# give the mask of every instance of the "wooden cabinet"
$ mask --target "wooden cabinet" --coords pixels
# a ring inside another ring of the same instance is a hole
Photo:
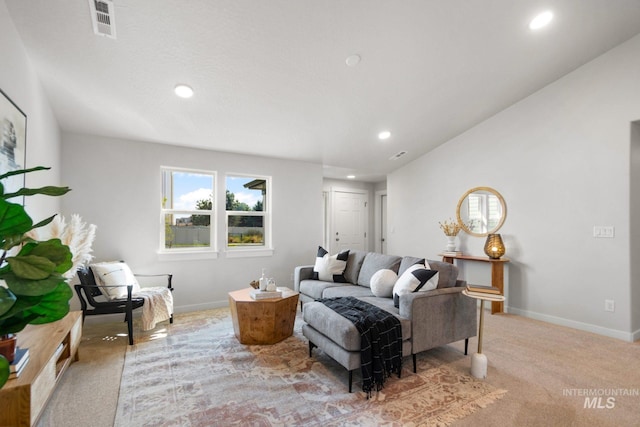
[[[18,334],[17,346],[29,349],[29,361],[19,377],[8,381],[0,391],[0,426],[34,426],[61,376],[72,361],[78,360],[78,348],[82,333],[82,315],[80,311],[74,311],[58,321],[42,325],[30,325]]]

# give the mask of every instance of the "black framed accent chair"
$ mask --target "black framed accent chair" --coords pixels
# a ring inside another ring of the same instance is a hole
[[[81,268],[78,272],[80,283],[73,285],[78,296],[83,314],[83,321],[87,315],[96,315],[124,313],[128,328],[129,345],[133,345],[133,310],[143,307],[142,321],[144,330],[154,329],[156,323],[167,319],[173,324],[173,302],[172,293],[174,289],[172,285],[172,274],[162,274],[146,275],[134,274],[124,261],[93,264]],[[166,285],[153,287],[141,287],[137,279],[138,277],[153,278],[164,278]]]

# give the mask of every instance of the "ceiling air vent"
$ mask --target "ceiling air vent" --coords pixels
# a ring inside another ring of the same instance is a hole
[[[389,158],[389,160],[396,160],[408,153],[405,151],[401,151],[397,153]]]
[[[97,35],[109,37],[114,39],[116,38],[114,4],[112,0],[88,0],[90,8],[94,32]]]

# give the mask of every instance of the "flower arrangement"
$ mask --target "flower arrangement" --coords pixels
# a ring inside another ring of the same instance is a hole
[[[445,220],[444,222],[439,222],[439,226],[443,231],[446,236],[457,236],[460,231],[462,228],[459,222],[455,221],[450,218],[449,220]]]

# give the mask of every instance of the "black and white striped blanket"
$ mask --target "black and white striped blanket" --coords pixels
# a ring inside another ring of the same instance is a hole
[[[363,380],[362,390],[369,396],[373,390],[379,391],[383,386],[385,379],[393,373],[400,373],[402,361],[402,331],[400,321],[392,314],[373,305],[353,297],[324,298],[318,300],[339,314],[353,322],[361,336],[361,368]]]

